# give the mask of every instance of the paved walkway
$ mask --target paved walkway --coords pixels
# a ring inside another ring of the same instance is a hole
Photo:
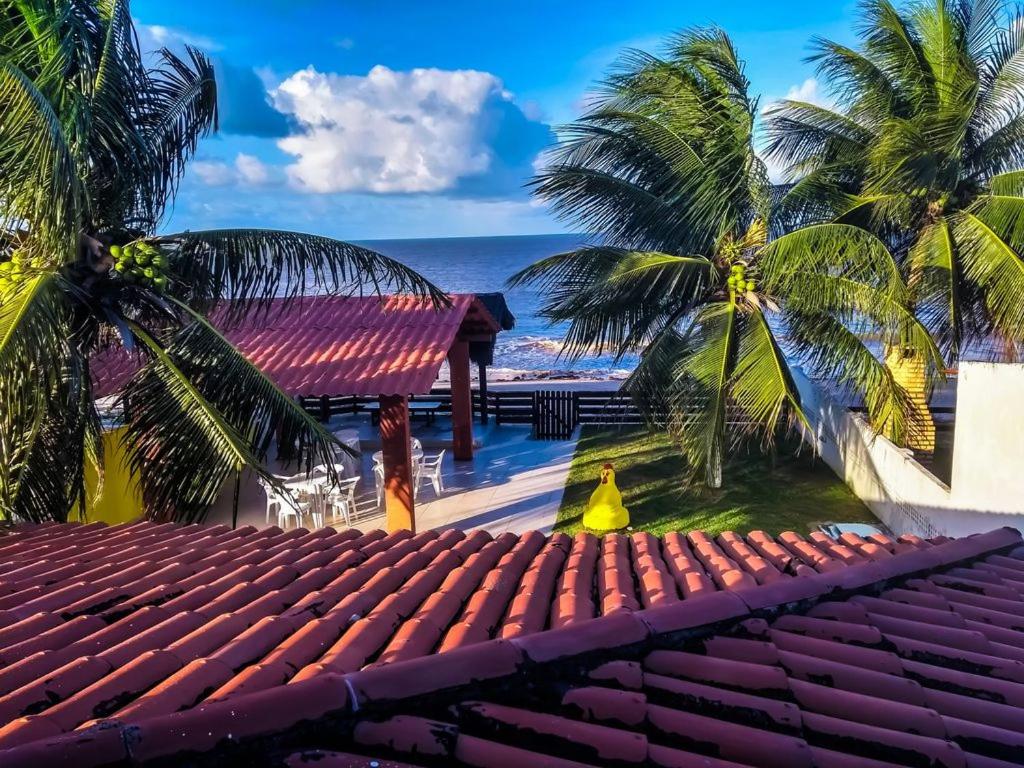
[[[483,528],[495,536],[507,531],[518,533],[533,529],[549,534],[555,522],[576,445],[576,438],[566,441],[542,441],[531,439],[531,427],[516,425],[475,427],[475,436],[479,445],[471,462],[455,462],[448,449],[443,462],[444,494],[436,499],[432,487],[424,484],[415,510],[418,530],[453,528],[469,531]],[[353,526],[365,530],[385,527],[384,515],[377,509],[370,455],[378,448],[374,429],[369,429],[368,420],[363,416],[359,427],[363,441],[362,478]],[[264,494],[256,483],[247,479],[243,484],[239,507],[239,525],[266,526]],[[413,434],[421,439],[428,454],[437,453],[450,438],[450,426],[443,419],[433,426],[413,424]],[[230,523],[231,511],[230,487],[208,518],[208,523]],[[330,429],[352,427],[354,421],[333,419]]]
[[[504,426],[487,431],[484,445],[477,450],[472,462],[455,462],[447,452],[443,468],[445,491],[440,499],[435,498],[432,487],[422,485],[416,511],[417,526],[423,530],[434,528],[485,529],[494,536],[504,532],[522,533],[533,528],[549,534],[555,522],[577,441],[539,441],[531,439],[529,426]],[[384,516],[377,515],[360,522],[359,527],[384,527]]]

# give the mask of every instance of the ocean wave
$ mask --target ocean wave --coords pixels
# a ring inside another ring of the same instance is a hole
[[[628,377],[631,371],[626,369],[605,369],[601,368],[579,369],[569,368],[544,370],[532,369],[496,368],[488,368],[487,375],[488,380],[494,382],[540,381],[567,380],[598,380],[621,381]]]
[[[504,339],[500,337],[495,346],[495,354],[519,354],[535,352],[558,355],[563,351],[564,345],[562,339],[539,336],[523,336]]]
[[[563,355],[564,343],[561,338],[540,335],[499,336],[495,346],[493,371],[508,372],[509,380],[521,375],[529,375],[531,379],[540,377],[549,378],[622,378],[630,373],[636,364],[636,357],[617,359],[611,354],[588,355],[578,359],[568,359]]]

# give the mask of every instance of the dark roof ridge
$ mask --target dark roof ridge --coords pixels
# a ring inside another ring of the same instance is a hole
[[[611,659],[638,658],[642,653],[710,635],[749,619],[805,611],[823,601],[881,592],[907,580],[970,563],[985,556],[1023,550],[1021,533],[1012,528],[999,529],[831,572],[734,591],[723,591],[665,606],[607,615],[561,628],[512,639],[493,639],[440,654],[370,667],[347,674],[328,672],[302,681],[196,706],[184,711],[131,722],[109,721],[61,735],[47,733],[45,713],[37,716],[40,739],[0,753],[0,763],[7,768],[57,763],[86,768],[114,763],[179,765],[182,760],[218,749],[242,752],[290,733],[323,728],[326,721],[342,735],[363,715],[384,714],[398,702],[414,703],[427,697],[479,695],[480,691],[560,677],[576,677]]]

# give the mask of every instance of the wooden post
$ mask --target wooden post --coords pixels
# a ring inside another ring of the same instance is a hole
[[[379,397],[380,407],[380,430],[382,445],[382,459],[384,470],[384,497],[386,513],[386,528],[390,532],[406,529],[416,532],[415,518],[411,448],[411,434],[407,396],[383,395]]]
[[[480,422],[484,425],[488,424],[489,418],[489,407],[487,397],[487,379],[486,377],[487,365],[481,362],[478,366],[480,406]]]
[[[457,339],[449,350],[448,359],[450,369],[453,435],[453,455],[456,460],[471,460],[473,456],[472,411],[472,396],[470,378],[470,368],[469,345],[467,341]]]
[[[233,492],[232,519],[232,530],[238,529],[237,528],[240,492],[241,472],[240,468],[236,468],[234,481]]]

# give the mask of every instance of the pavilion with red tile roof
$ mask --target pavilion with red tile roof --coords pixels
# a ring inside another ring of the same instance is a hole
[[[409,396],[429,394],[446,359],[449,363],[452,399],[453,453],[456,460],[467,460],[473,457],[471,357],[479,358],[482,382],[496,335],[510,326],[511,317],[500,294],[454,294],[449,307],[438,308],[427,298],[408,295],[366,296],[313,296],[285,301],[279,299],[229,325],[226,312],[215,312],[211,318],[227,338],[285,392],[293,396],[357,395],[379,397],[387,524],[388,530],[416,529],[410,444]],[[121,389],[138,366],[138,359],[118,349],[101,356],[93,367],[97,396],[112,395]],[[500,310],[497,320],[491,308]]]
[[[659,766],[673,768],[949,766],[995,768],[1024,764],[1024,543],[1016,530],[1002,529],[960,540],[783,534],[562,535],[425,532],[287,531],[139,523],[121,526],[53,524],[21,527],[0,536],[0,766],[59,765],[499,766]]]

